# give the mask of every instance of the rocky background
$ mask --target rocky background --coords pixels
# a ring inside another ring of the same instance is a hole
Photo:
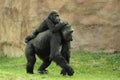
[[[0,51],[4,52],[6,55],[11,56],[16,56],[23,55],[24,53],[25,44],[23,43],[25,36],[31,33],[35,27],[37,27],[46,17],[51,10],[57,10],[60,12],[62,20],[67,20],[69,23],[74,29],[74,40],[71,45],[73,50],[90,51],[92,52],[97,51],[113,52],[111,53],[115,52],[120,51],[120,4],[120,0],[0,0]]]

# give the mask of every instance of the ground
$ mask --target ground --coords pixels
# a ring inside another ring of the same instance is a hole
[[[71,63],[70,63],[74,70],[75,70],[75,74],[72,76],[71,77],[67,76],[63,76],[59,74],[61,69],[61,68],[54,63],[54,62],[49,66],[48,71],[49,69],[49,74],[42,75],[37,73],[37,69],[39,65],[41,62],[38,58],[36,63],[34,71],[36,73],[32,75],[28,74],[26,74],[25,70],[26,60],[24,56],[19,57],[15,58],[8,58],[0,53],[0,80],[120,80],[120,53],[113,54],[103,53],[94,53],[84,52],[76,51],[72,51],[71,58]]]

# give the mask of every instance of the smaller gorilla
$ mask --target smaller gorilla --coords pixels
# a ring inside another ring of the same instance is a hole
[[[54,10],[52,11],[51,11],[46,19],[33,31],[31,35],[28,35],[25,39],[25,43],[29,42],[30,40],[34,38],[40,33],[45,31],[49,29],[50,31],[54,33],[59,31],[62,27],[68,24],[68,23],[69,22],[65,21],[60,25],[62,26],[57,26],[57,24],[61,22],[61,20],[59,16],[59,12],[55,10]]]
[[[60,35],[60,32],[59,32],[53,35],[53,33],[49,30],[47,30],[38,34],[35,38],[29,41],[26,46],[25,53],[27,61],[26,69],[27,73],[29,73],[33,74],[34,65],[36,61],[36,59],[35,55],[37,55],[43,62],[40,66],[38,70],[39,73],[43,73],[43,74],[47,73],[47,72],[46,68],[50,65],[52,60],[58,65],[62,68],[61,73],[63,75],[69,74],[67,75],[72,76],[74,73],[74,71],[69,64],[70,60],[70,41],[72,41],[72,33],[73,31],[70,26],[64,26],[64,28],[62,28],[61,33]],[[54,35],[59,37],[55,40]],[[60,49],[61,47],[61,51],[60,53]],[[59,24],[58,25],[59,27]],[[55,54],[52,54],[53,53]]]

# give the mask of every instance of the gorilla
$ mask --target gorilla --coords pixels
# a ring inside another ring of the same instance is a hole
[[[54,10],[52,11],[51,11],[46,19],[33,31],[31,35],[28,35],[25,39],[25,43],[29,42],[30,40],[34,38],[40,33],[45,31],[49,29],[50,31],[54,33],[59,31],[59,29],[60,31],[62,27],[69,24],[68,23],[67,21],[61,21],[60,17],[59,16],[59,12],[55,10]],[[58,23],[63,23],[59,26],[57,25]]]
[[[67,75],[72,76],[74,74],[74,70],[72,68],[69,64],[70,60],[70,43],[72,40],[72,35],[73,31],[71,27],[69,25],[65,25],[67,26],[61,27],[63,28],[59,31],[55,33],[51,32],[51,30],[47,30],[38,34],[36,37],[31,40],[26,44],[25,53],[27,61],[26,70],[27,73],[33,74],[34,65],[36,61],[36,54],[43,62],[38,69],[38,72],[43,74],[47,74],[49,72],[45,69],[51,64],[51,61],[53,61],[62,68],[61,73],[63,75]],[[59,26],[63,25],[63,23],[59,23],[55,26],[58,26],[60,28]],[[57,30],[59,29],[57,28],[56,28]],[[57,35],[57,39],[56,37]]]

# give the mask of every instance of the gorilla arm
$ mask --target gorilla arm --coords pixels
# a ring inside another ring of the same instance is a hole
[[[69,64],[70,60],[70,42],[63,42],[62,45],[61,53],[62,55]]]
[[[60,23],[56,24],[52,31],[54,33],[59,31],[64,27],[69,24],[68,23],[67,21],[61,21],[63,22],[58,22]]]
[[[55,26],[54,25],[48,18],[42,22],[32,33],[31,35],[28,35],[25,39],[26,44],[28,42],[32,39],[36,37],[40,32],[43,32],[49,29],[50,27],[50,29]]]
[[[69,53],[69,49],[68,49],[67,48],[69,48],[69,46],[68,44],[67,46],[64,45],[64,46],[63,50],[64,48],[63,52],[67,52],[68,52],[68,56],[67,54],[66,58],[61,55],[59,51],[61,42],[61,37],[59,32],[55,33],[53,33],[51,40],[51,41],[50,45],[51,43],[50,48],[51,46],[50,53],[50,60],[54,60],[52,61],[56,62],[56,64],[60,66],[62,69],[61,74],[66,75],[67,73],[70,77],[71,76],[74,74],[74,71],[70,66],[68,62],[69,62],[69,55],[68,57]],[[65,48],[66,47],[66,49],[67,49],[66,51]],[[65,54],[66,54],[67,53],[65,53]]]
[[[53,33],[51,37],[50,46],[50,60],[53,60],[55,57],[60,55],[59,51],[61,42],[61,37],[59,32],[55,33]]]
[[[49,19],[47,19],[43,21],[40,26],[35,29],[32,34],[36,36],[38,33],[45,31],[49,29],[50,31],[54,33],[55,32],[57,32],[69,23],[65,22],[61,22],[57,24],[53,24],[53,22]]]
[[[25,43],[27,43],[34,38],[41,32],[42,32],[46,30],[46,26],[45,28],[46,24],[44,20],[32,33],[33,34],[28,35],[25,39]]]
[[[46,19],[46,24],[47,24],[50,31],[54,33],[55,33],[59,31],[65,26],[69,23],[66,21],[62,21],[56,24],[52,24],[54,23],[49,19]]]
[[[70,42],[63,42],[62,45],[61,53],[64,58],[67,62],[69,65],[70,61]],[[61,72],[62,75],[66,75],[67,73],[65,69],[62,69]]]

